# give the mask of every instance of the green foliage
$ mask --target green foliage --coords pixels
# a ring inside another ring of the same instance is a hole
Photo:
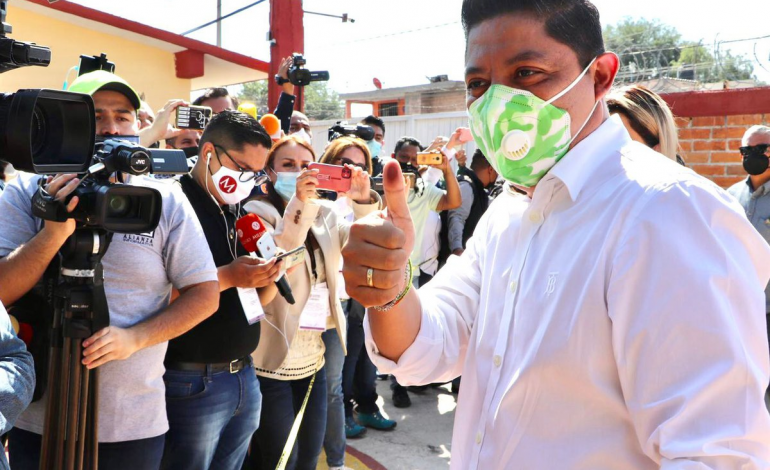
[[[664,77],[693,79],[705,83],[726,80],[741,80],[753,78],[753,62],[744,56],[735,56],[728,50],[720,50],[718,59],[705,45],[682,40],[681,34],[673,27],[656,20],[624,18],[619,24],[606,26],[603,33],[607,50],[617,53],[621,60],[621,71],[618,77],[619,82],[627,83]]]
[[[339,97],[337,92],[329,88],[327,82],[314,82],[303,89],[305,96],[305,114],[312,120],[340,119],[344,118],[344,106]],[[238,97],[241,102],[250,102],[256,105],[261,115],[270,111],[268,107],[268,85],[266,80],[245,83]]]

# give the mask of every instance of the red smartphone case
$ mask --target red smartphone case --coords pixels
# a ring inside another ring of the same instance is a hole
[[[318,182],[318,188],[339,192],[347,192],[351,189],[352,173],[351,169],[343,166],[316,163],[312,163],[307,167],[312,170],[320,170],[317,176]]]

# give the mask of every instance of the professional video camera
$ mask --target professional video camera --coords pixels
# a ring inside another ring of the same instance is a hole
[[[293,54],[293,64],[288,73],[289,81],[296,86],[306,86],[315,81],[328,81],[330,77],[328,71],[318,71],[312,72],[304,68],[306,64],[306,59],[300,54]]]
[[[41,187],[33,199],[33,214],[46,220],[63,221],[69,218],[74,218],[84,227],[101,228],[110,232],[137,234],[153,231],[159,222],[162,210],[162,201],[160,193],[152,188],[110,183],[111,175],[121,178],[123,174],[136,175],[144,175],[149,173],[170,175],[187,172],[187,163],[184,153],[178,150],[168,150],[148,149],[124,140],[107,140],[97,145],[97,151],[81,183],[71,195],[79,197],[79,203],[75,211],[68,213],[64,204],[56,201]]]
[[[330,142],[338,138],[345,136],[354,136],[366,141],[374,140],[375,133],[373,128],[369,126],[359,125],[354,126],[342,121],[338,121],[336,124],[328,129],[328,141]]]

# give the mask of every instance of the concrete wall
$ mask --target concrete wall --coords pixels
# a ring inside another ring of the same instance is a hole
[[[13,92],[21,88],[45,88],[61,90],[68,70],[79,63],[80,54],[94,55],[106,52],[108,59],[116,63],[116,73],[130,83],[140,94],[144,92],[149,103],[157,111],[170,99],[178,98],[189,99],[191,87],[190,80],[176,78],[174,55],[172,51],[128,40],[112,34],[79,26],[60,20],[47,17],[30,10],[14,7],[14,2],[10,2],[7,21],[13,25],[12,38],[21,41],[32,42],[52,48],[52,60],[49,68],[28,67],[0,74],[0,92]],[[76,77],[72,72],[70,82]]]

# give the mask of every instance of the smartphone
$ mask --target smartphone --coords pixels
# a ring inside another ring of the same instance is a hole
[[[107,59],[106,54],[103,53],[99,56],[94,56],[80,55],[80,63],[78,69],[78,76],[95,71],[104,70],[110,73],[115,73],[115,64]]]
[[[471,132],[469,128],[461,128],[460,131],[460,140],[462,144],[469,142],[473,140],[473,137]]]
[[[261,236],[257,242],[258,251],[260,256],[264,259],[269,259],[275,256],[277,251],[277,247],[273,238],[270,233],[266,233]]]
[[[443,163],[443,155],[439,152],[421,152],[417,154],[417,161],[418,165],[439,166]]]
[[[210,107],[200,106],[179,106],[176,110],[176,127],[179,129],[194,129],[203,130],[207,126],[213,115],[213,111]]]
[[[342,166],[317,163],[311,163],[308,167],[308,169],[320,171],[317,176],[318,182],[318,188],[328,190],[339,192],[347,192],[351,189],[352,173],[350,168]]]
[[[283,268],[288,269],[299,264],[304,261],[304,257],[306,249],[304,245],[296,248],[290,251],[282,253],[276,256],[276,260],[279,261],[284,260],[284,264]]]

